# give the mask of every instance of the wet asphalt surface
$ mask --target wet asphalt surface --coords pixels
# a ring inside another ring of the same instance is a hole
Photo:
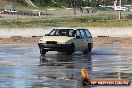
[[[0,48],[0,88],[83,88],[81,84],[82,81],[80,80],[81,74],[81,68],[84,67],[89,73],[89,78],[96,79],[127,79],[132,80],[132,47],[126,46],[128,47],[122,47],[115,43],[106,43],[100,46],[94,46],[92,52],[86,55],[83,55],[82,52],[77,52],[70,56],[63,53],[52,52],[48,52],[45,56],[41,57],[39,53],[39,50],[37,45],[27,45],[23,46],[11,45],[1,45]],[[101,87],[97,86],[91,87],[92,88],[107,88],[102,86]],[[128,86],[130,87],[114,87],[117,88],[132,88],[132,86]],[[107,87],[110,88],[115,88],[113,87]],[[40,62],[40,58],[42,59]],[[88,88],[90,87],[86,87],[84,88]]]

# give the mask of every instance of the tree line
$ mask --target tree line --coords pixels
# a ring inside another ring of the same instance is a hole
[[[33,3],[39,7],[39,6],[44,7],[48,6],[51,7],[82,7],[80,6],[84,7],[88,6],[89,7],[98,7],[100,5],[113,5],[113,4],[115,0],[31,0]],[[132,4],[132,0],[122,0],[122,3],[123,5],[128,4]],[[23,3],[27,4],[24,2],[26,0],[4,0],[7,1],[11,1],[21,3],[21,4]],[[118,2],[120,1],[118,0],[117,0]]]

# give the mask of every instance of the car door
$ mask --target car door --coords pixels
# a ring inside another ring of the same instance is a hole
[[[83,51],[84,50],[86,45],[85,46],[86,43],[84,39],[85,35],[84,37],[84,33],[81,29],[77,29],[76,32],[76,38],[74,40],[75,47],[75,51]]]
[[[88,29],[83,30],[85,31],[86,39],[88,46],[88,48],[93,48],[93,39],[91,34],[88,30]]]
[[[83,46],[81,46],[83,51],[86,50],[86,49],[88,45],[87,41],[88,43],[88,39],[85,31],[85,30],[86,29],[79,29],[80,34],[81,32],[82,40],[81,45]],[[82,43],[83,43],[83,44],[82,45]]]
[[[86,37],[87,43],[92,43],[93,41],[92,40],[92,36],[90,32],[86,29],[84,30]]]

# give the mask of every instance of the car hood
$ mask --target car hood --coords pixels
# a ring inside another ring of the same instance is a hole
[[[45,36],[40,39],[41,42],[48,41],[54,41],[62,43],[65,43],[70,40],[74,38],[75,37],[62,36]]]

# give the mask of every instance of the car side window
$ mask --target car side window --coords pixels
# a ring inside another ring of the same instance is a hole
[[[79,30],[80,34],[81,34],[81,38],[85,38],[85,34],[84,30]]]
[[[69,37],[75,37],[76,31],[77,30],[70,30],[69,33]]]
[[[78,37],[82,38],[81,37],[79,30],[76,30],[76,37],[80,38]]]
[[[87,30],[85,30],[86,35],[88,38],[92,38],[91,33]]]

